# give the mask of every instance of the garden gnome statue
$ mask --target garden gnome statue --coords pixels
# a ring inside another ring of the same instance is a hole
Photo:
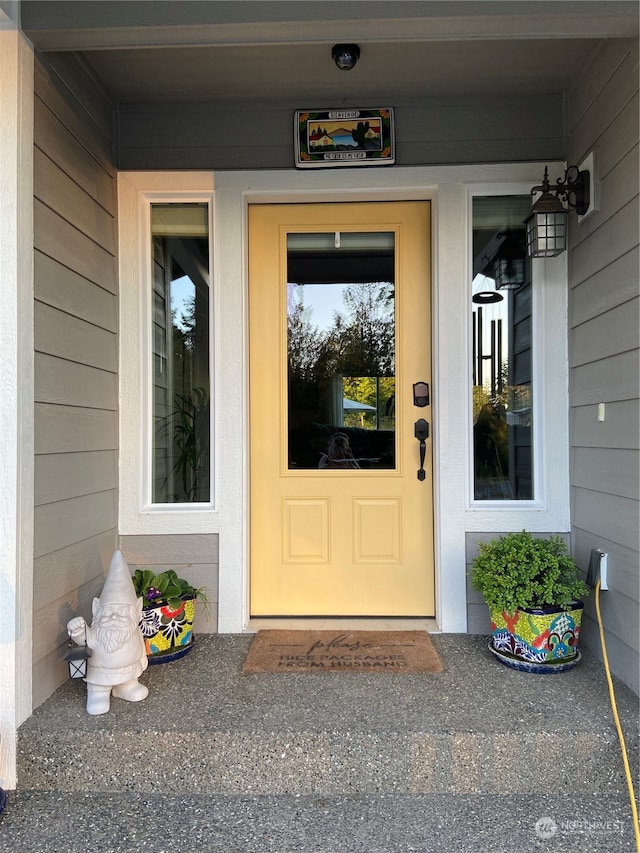
[[[92,607],[93,621],[88,627],[83,617],[76,617],[67,622],[67,629],[72,640],[80,645],[87,645],[93,652],[87,663],[87,714],[97,715],[109,712],[111,695],[133,702],[142,701],[148,694],[148,688],[138,682],[138,678],[147,667],[148,663],[143,637],[139,627],[142,609],[142,599],[136,597],[129,569],[121,551],[117,549],[113,555],[100,598],[94,598]]]

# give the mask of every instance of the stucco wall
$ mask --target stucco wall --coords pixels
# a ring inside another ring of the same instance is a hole
[[[568,162],[577,163],[595,149],[599,184],[598,210],[579,225],[572,214],[569,262],[569,309],[571,432],[571,484],[573,551],[580,565],[587,568],[591,548],[599,548],[609,554],[609,592],[602,592],[601,605],[606,632],[608,655],[613,671],[637,691],[639,671],[639,553],[638,530],[639,465],[638,388],[639,364],[638,161],[638,40],[606,42],[567,100]],[[586,604],[584,640],[600,652],[592,595]],[[598,403],[605,403],[605,420],[598,421]]]

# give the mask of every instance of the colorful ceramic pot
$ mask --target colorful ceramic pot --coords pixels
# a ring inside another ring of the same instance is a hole
[[[165,605],[144,607],[140,624],[150,664],[169,661],[181,657],[191,649],[194,639],[192,627],[195,613],[195,598],[189,598],[182,601],[182,606],[175,610]]]
[[[551,663],[575,658],[578,653],[578,643],[583,607],[582,602],[571,602],[568,610],[557,607],[547,608],[518,610],[513,614],[502,612],[491,612],[492,632],[492,645],[495,650],[521,660],[538,663]]]

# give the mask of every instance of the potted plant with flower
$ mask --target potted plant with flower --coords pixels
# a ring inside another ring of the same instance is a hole
[[[579,662],[578,642],[583,608],[582,597],[588,593],[588,588],[580,577],[578,568],[568,553],[561,537],[538,538],[526,531],[504,535],[478,546],[478,553],[471,566],[471,583],[482,594],[489,607],[492,629],[490,649],[502,662],[520,669],[541,673],[562,671]]]
[[[143,608],[140,626],[150,664],[166,662],[184,656],[194,645],[193,627],[196,599],[203,603],[206,616],[208,612],[208,599],[203,589],[194,587],[187,581],[179,577],[173,569],[157,573],[150,569],[137,569],[131,579],[137,596],[143,598]]]

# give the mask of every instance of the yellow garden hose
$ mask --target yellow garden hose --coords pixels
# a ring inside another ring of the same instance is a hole
[[[612,710],[621,748],[622,756],[630,799],[636,845],[636,850],[640,853],[640,830],[636,800],[631,772],[628,759],[625,741],[619,718],[612,679],[609,666],[599,600],[600,588],[600,580],[598,580],[595,587],[595,605],[600,635],[604,667],[607,679]]]

